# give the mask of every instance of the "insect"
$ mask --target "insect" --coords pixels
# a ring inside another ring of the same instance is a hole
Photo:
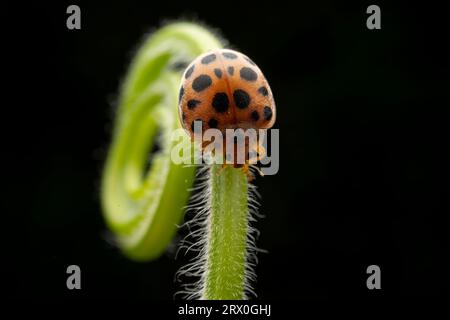
[[[267,129],[273,126],[276,116],[276,108],[270,87],[262,72],[254,62],[244,54],[228,49],[220,49],[205,53],[196,58],[186,69],[183,76],[179,94],[179,116],[182,126],[189,135],[194,139],[195,122],[200,123],[202,131],[212,128],[225,132],[226,129]],[[255,145],[246,140],[242,146],[246,148],[244,164],[240,164],[235,161],[232,161],[235,168],[243,167],[244,171],[248,173],[249,162],[256,156],[256,161],[264,157],[265,151],[260,144]],[[223,154],[226,159],[232,149],[236,151],[240,146],[224,141],[223,146]]]

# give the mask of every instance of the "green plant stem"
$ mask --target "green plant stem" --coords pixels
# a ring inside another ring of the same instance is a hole
[[[236,169],[231,166],[227,166],[222,169],[220,165],[213,165],[210,169],[210,209],[207,221],[207,256],[203,298],[214,300],[245,299],[246,263],[246,257],[249,213],[248,208],[248,183],[247,175],[240,169]]]

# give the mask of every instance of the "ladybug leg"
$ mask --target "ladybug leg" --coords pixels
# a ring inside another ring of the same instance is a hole
[[[265,158],[266,156],[266,151],[264,147],[262,145],[258,145],[257,150],[257,161],[261,161],[260,160]]]
[[[262,159],[265,158],[266,154],[265,149],[262,145],[258,145],[251,149],[253,151],[248,153],[248,158],[245,165],[242,168],[243,172],[247,174],[248,180],[248,181],[252,181],[255,177],[253,173],[250,170],[250,165],[253,165],[253,168],[257,171],[259,175],[263,177],[264,173],[256,166],[256,163]]]
[[[254,167],[257,172],[258,172],[261,177],[264,177],[264,173],[257,167],[256,166]]]

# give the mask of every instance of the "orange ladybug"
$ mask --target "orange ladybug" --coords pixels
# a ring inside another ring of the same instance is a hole
[[[228,49],[220,49],[205,53],[196,58],[186,69],[183,75],[182,82],[179,93],[179,116],[182,126],[193,139],[194,137],[194,121],[201,121],[202,130],[216,128],[223,132],[227,129],[267,129],[273,126],[276,116],[276,108],[270,87],[262,72],[254,62],[242,53]]]

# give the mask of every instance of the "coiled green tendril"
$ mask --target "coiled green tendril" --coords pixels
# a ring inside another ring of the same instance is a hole
[[[171,148],[175,142],[170,140],[172,132],[180,126],[177,113],[178,93],[182,72],[174,69],[173,65],[183,62],[189,62],[204,52],[222,47],[221,42],[205,28],[191,23],[175,23],[166,26],[153,33],[142,45],[132,62],[122,88],[116,117],[113,137],[103,174],[101,199],[106,222],[116,237],[119,247],[129,258],[140,261],[157,258],[169,244],[181,219],[195,175],[195,167],[175,164],[171,161]],[[207,216],[203,232],[204,247],[196,265],[201,270],[200,281],[193,296],[205,299],[242,299],[246,297],[248,265],[248,243],[249,221],[247,176],[239,169],[227,167],[220,174],[221,167],[214,165],[209,170],[208,198],[205,203]],[[145,172],[149,152],[156,142],[161,149],[152,156],[150,169]]]

